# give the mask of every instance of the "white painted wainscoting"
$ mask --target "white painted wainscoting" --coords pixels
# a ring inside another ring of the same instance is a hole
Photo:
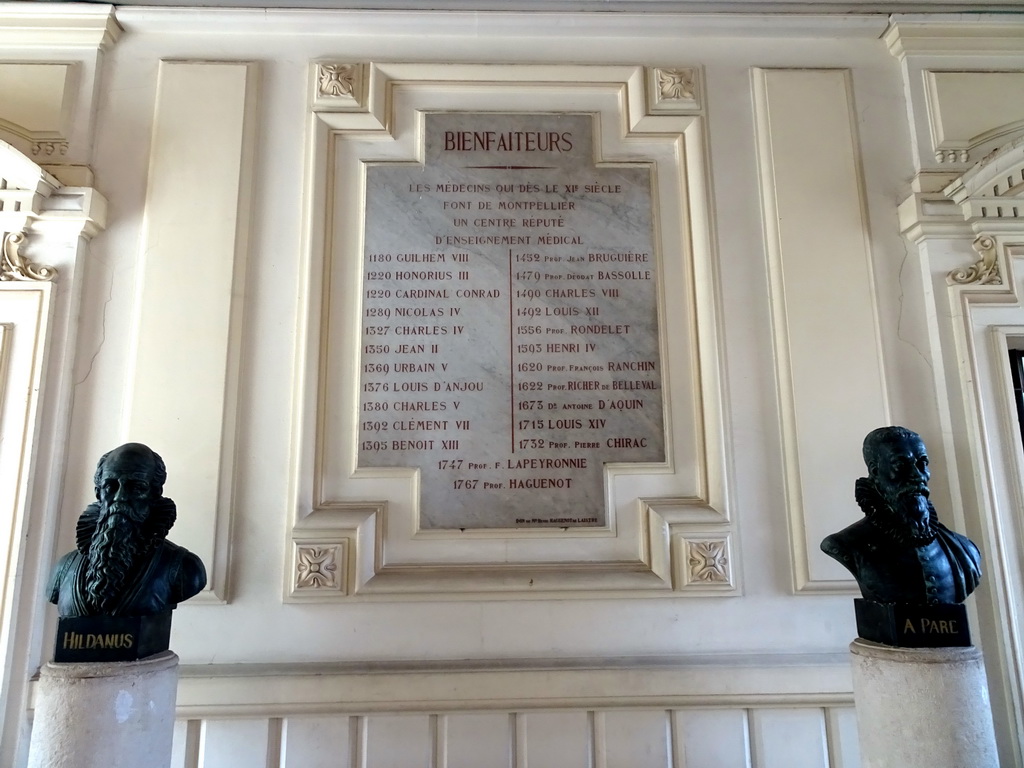
[[[755,768],[857,768],[860,764],[848,666],[844,656],[786,657],[773,658],[669,659],[533,662],[496,665],[461,663],[185,666],[182,671],[172,768]]]
[[[215,768],[241,766],[276,768],[574,768],[854,768],[860,764],[853,707],[790,707],[561,710],[518,712],[464,712],[441,714],[300,715],[284,718],[227,718],[179,721],[176,727],[172,768]]]

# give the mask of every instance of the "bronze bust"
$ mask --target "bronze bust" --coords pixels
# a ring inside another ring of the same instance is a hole
[[[928,482],[930,475],[927,452],[919,435],[905,428],[893,426],[877,429],[868,434],[863,443],[863,455],[869,475],[856,481],[855,496],[865,518],[823,539],[821,549],[846,567],[856,578],[863,597],[877,603],[931,605],[961,603],[979,584],[981,576],[979,549],[966,537],[949,530],[939,522],[929,498]]]
[[[151,616],[169,611],[179,603],[197,594],[206,584],[206,571],[200,559],[184,548],[167,541],[166,537],[176,518],[175,502],[161,495],[167,475],[163,460],[147,446],[128,442],[100,458],[94,477],[97,502],[89,505],[80,517],[77,527],[77,549],[64,555],[56,565],[50,582],[49,601],[56,604],[61,618],[92,616],[125,617]]]

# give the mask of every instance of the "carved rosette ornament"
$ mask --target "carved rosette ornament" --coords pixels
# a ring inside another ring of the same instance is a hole
[[[25,237],[24,233],[6,233],[3,240],[2,251],[2,261],[0,261],[0,281],[29,281],[44,282],[51,281],[57,276],[57,270],[52,267],[35,265],[19,254],[19,247],[24,241]]]
[[[353,97],[356,83],[357,69],[355,65],[347,64],[318,64],[318,94],[322,97]]]
[[[338,546],[298,546],[296,554],[296,573],[295,586],[296,590],[339,589]]]
[[[725,540],[688,541],[687,546],[687,553],[690,582],[728,584],[730,580],[728,570],[729,566]]]
[[[700,110],[700,70],[695,67],[648,67],[645,74],[648,111],[653,114],[682,115],[691,114]]]
[[[981,235],[974,240],[972,247],[981,257],[978,261],[968,267],[960,268],[949,273],[948,280],[951,284],[967,285],[971,284],[986,285],[999,285],[1003,283],[997,258],[996,242],[991,236]]]
[[[696,97],[695,69],[689,68],[667,68],[657,70],[657,82],[661,101],[693,101]]]

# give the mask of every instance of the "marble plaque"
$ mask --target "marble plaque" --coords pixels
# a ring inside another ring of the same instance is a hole
[[[604,464],[665,461],[664,411],[659,340],[651,167],[643,163],[595,164],[594,119],[588,114],[424,114],[424,164],[384,163],[367,165],[363,267],[358,466],[419,468],[421,529],[605,526]]]

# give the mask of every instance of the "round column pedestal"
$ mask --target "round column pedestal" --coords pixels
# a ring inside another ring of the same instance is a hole
[[[41,671],[28,762],[29,768],[165,768],[170,764],[178,673],[178,657],[170,650],[138,661],[90,663],[48,663]]]
[[[863,768],[992,768],[999,765],[986,680],[981,652],[976,647],[926,648],[893,648],[857,638],[851,645],[854,694]]]

